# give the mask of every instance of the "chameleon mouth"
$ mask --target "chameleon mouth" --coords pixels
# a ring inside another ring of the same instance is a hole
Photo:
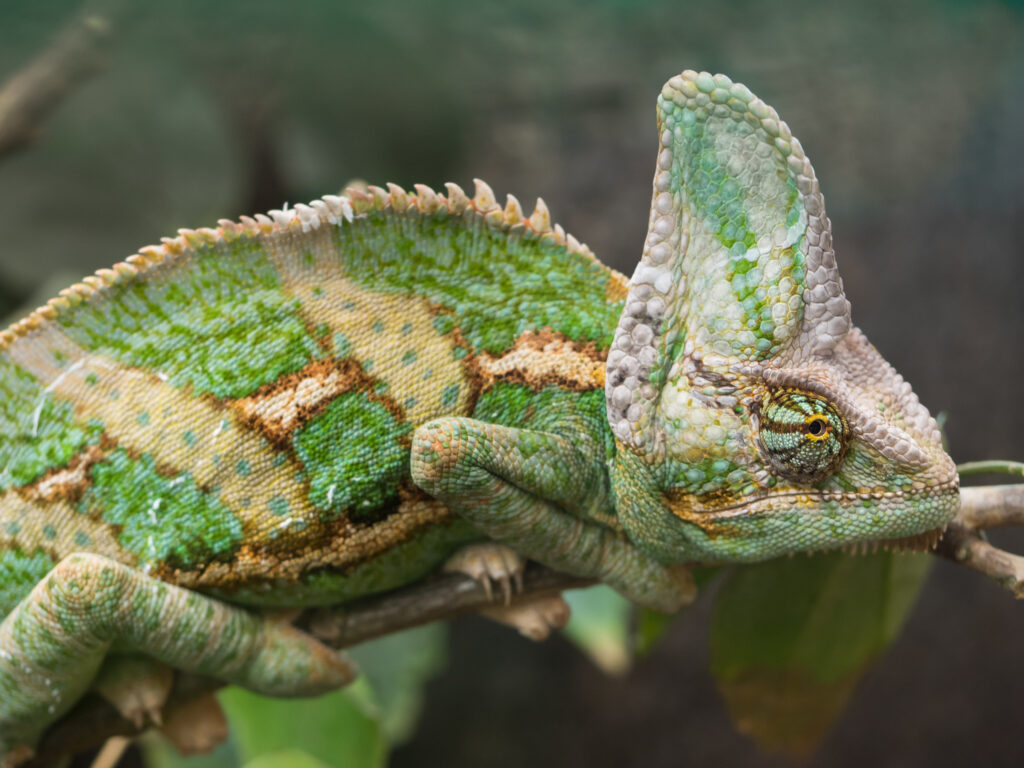
[[[879,551],[892,552],[930,552],[935,550],[944,536],[948,526],[944,525],[912,536],[898,538],[856,542],[843,545],[837,549],[849,555],[860,555],[873,554]]]
[[[959,492],[959,482],[957,477],[949,481],[912,489],[897,491],[858,492],[836,491],[796,490],[765,495],[757,498],[720,505],[690,504],[690,512],[712,520],[722,520],[759,514],[768,515],[789,509],[793,506],[808,506],[828,501],[846,502],[850,503],[865,500],[888,501],[908,499],[923,495],[936,495],[953,494]]]

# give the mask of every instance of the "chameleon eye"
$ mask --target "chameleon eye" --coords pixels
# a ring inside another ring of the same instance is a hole
[[[798,390],[780,389],[769,393],[763,402],[760,415],[759,440],[764,454],[775,471],[784,477],[795,482],[807,484],[820,480],[834,472],[844,455],[849,439],[848,425],[836,408],[825,398]]]

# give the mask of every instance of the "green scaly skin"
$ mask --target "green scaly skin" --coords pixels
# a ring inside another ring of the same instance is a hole
[[[0,744],[12,765],[116,660],[141,656],[276,695],[308,695],[345,684],[353,673],[342,657],[251,607],[328,604],[400,586],[431,572],[465,544],[490,539],[559,570],[602,579],[636,602],[671,611],[693,595],[681,563],[764,559],[784,553],[923,535],[943,526],[958,509],[957,476],[932,419],[903,381],[851,324],[817,182],[799,144],[772,109],[726,77],[687,72],[667,83],[658,102],[660,145],[649,232],[641,262],[629,283],[551,222],[542,201],[528,218],[513,197],[503,209],[479,181],[472,201],[454,184],[443,197],[427,188],[353,191],[287,210],[178,235],[78,284],[0,336]]]

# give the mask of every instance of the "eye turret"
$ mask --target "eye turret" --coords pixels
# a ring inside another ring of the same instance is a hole
[[[832,474],[842,461],[849,441],[849,428],[844,418],[831,402],[821,396],[795,389],[778,389],[768,392],[760,411],[758,439],[763,453],[775,471],[786,479],[803,484],[811,484]]]

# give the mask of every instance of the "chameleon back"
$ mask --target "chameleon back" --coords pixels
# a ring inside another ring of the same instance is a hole
[[[484,184],[471,202],[453,184],[446,199],[421,186],[417,197],[394,191],[336,197],[209,230],[185,231],[76,286],[0,336],[0,582],[8,586],[0,602],[2,616],[64,555],[85,551],[106,555],[170,581],[255,602],[320,602],[392,587],[423,574],[477,533],[409,481],[410,437],[417,426],[439,416],[468,415],[493,423],[543,426],[572,412],[580,427],[605,440],[604,361],[625,296],[627,282],[550,222],[543,204],[526,220],[513,198],[503,211]]]

